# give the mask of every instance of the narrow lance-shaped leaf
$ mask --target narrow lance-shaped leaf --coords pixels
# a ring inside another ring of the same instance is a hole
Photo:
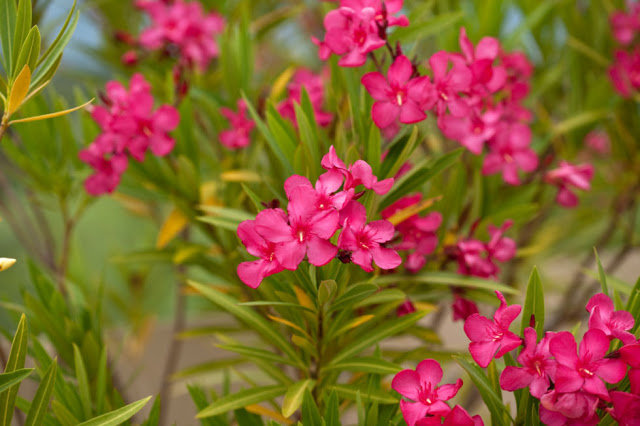
[[[15,384],[19,383],[30,375],[33,370],[31,367],[26,369],[20,369],[12,372],[0,374],[0,393],[10,388]]]
[[[2,45],[2,53],[3,65],[6,75],[11,76],[13,72],[13,57],[13,45],[17,16],[16,4],[14,0],[0,0],[0,41]]]
[[[24,65],[28,65],[30,70],[34,70],[40,53],[41,36],[38,27],[34,27],[29,32],[25,41],[20,51],[15,63],[16,69],[21,69]]]
[[[290,386],[285,395],[282,405],[282,414],[288,418],[302,405],[305,392],[312,389],[315,385],[315,381],[311,379],[305,379],[297,382]]]
[[[302,421],[305,426],[322,426],[322,423],[317,405],[309,389],[305,387],[304,392],[302,411]]]
[[[22,314],[15,334],[13,340],[8,360],[5,369],[5,373],[13,372],[24,367],[26,357],[28,340],[28,329],[25,315]],[[0,426],[9,426],[12,420],[15,402],[19,386],[15,384],[12,388],[0,394]]]
[[[609,295],[609,293],[606,275],[604,269],[602,265],[597,251],[595,247],[594,248],[594,253],[598,269],[599,279],[601,284],[602,290],[604,294]]]
[[[32,18],[32,7],[31,0],[20,0],[18,6],[15,25],[14,38],[12,46],[12,60],[14,64],[18,63],[18,58],[21,49],[27,38],[31,28]],[[19,65],[14,68],[21,67]],[[15,75],[11,76],[15,78]]]
[[[200,419],[214,416],[238,409],[250,405],[273,399],[284,394],[288,387],[279,385],[277,386],[272,386],[256,387],[238,392],[219,399],[197,414],[196,418]]]
[[[31,117],[24,118],[10,121],[10,124],[14,124],[28,122],[43,120],[63,116],[81,109],[84,108],[94,101],[93,97],[92,99],[83,104],[73,108],[65,110],[47,114]]]
[[[120,425],[132,417],[145,406],[152,396],[150,396],[108,413],[104,414],[82,423],[77,426],[115,426]]]
[[[89,380],[82,356],[77,345],[73,344],[74,360],[75,374],[77,382],[77,386],[84,415],[84,418],[90,418],[92,413],[91,402],[91,397],[89,385]]]
[[[531,326],[535,328],[539,339],[543,337],[544,333],[544,321],[545,313],[543,289],[538,271],[536,267],[534,267],[528,282],[525,301],[524,305],[520,335],[522,335],[525,328]]]
[[[31,72],[27,64],[25,65],[16,78],[11,88],[9,96],[6,114],[10,116],[16,112],[23,102],[29,90],[29,86],[31,81]]]
[[[44,417],[48,409],[49,404],[54,387],[57,371],[57,359],[54,359],[45,374],[37,390],[30,408],[25,422],[25,426],[37,426],[41,425]]]

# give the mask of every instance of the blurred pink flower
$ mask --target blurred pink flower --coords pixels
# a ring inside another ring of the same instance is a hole
[[[589,190],[591,181],[594,174],[594,167],[590,164],[572,165],[565,161],[561,161],[559,168],[547,172],[544,178],[546,182],[557,186],[559,189],[556,199],[557,203],[565,207],[575,207],[578,203],[578,198],[569,188],[574,187],[583,190]]]
[[[640,48],[636,47],[633,51],[616,50],[614,54],[614,60],[613,64],[609,69],[609,76],[616,91],[622,96],[629,99],[636,91],[640,89]]]
[[[385,128],[391,125],[398,117],[401,123],[410,124],[424,120],[426,116],[420,105],[427,77],[412,78],[414,70],[413,65],[404,55],[399,55],[388,70],[387,79],[379,72],[371,72],[364,75],[361,80],[366,89],[375,100],[371,113],[373,120],[378,127]]]
[[[337,155],[332,144],[329,152],[322,157],[321,166],[327,170],[337,170],[345,176],[345,183],[343,189],[348,190],[354,189],[361,184],[366,188],[372,190],[379,195],[384,195],[390,190],[394,183],[394,179],[390,178],[379,181],[377,177],[373,174],[371,166],[363,160],[358,160],[353,164],[348,167],[345,164]]]
[[[547,392],[555,375],[556,364],[549,351],[549,344],[555,333],[548,331],[538,344],[536,330],[528,326],[524,331],[524,346],[517,359],[518,363],[523,367],[506,366],[500,377],[500,385],[503,390],[512,391],[528,387],[532,396],[540,399],[543,394]]]
[[[585,138],[585,142],[588,148],[599,154],[605,155],[610,153],[610,141],[608,136],[606,132],[595,130],[589,132]]]
[[[487,228],[491,239],[486,243],[473,239],[466,239],[458,242],[456,246],[456,256],[458,260],[458,273],[465,275],[477,276],[483,278],[492,278],[496,277],[500,270],[494,261],[506,262],[515,256],[516,250],[516,243],[510,238],[504,237],[504,233],[512,226],[513,221],[507,219],[499,229],[492,225]]]
[[[400,305],[398,307],[396,311],[396,315],[397,317],[401,317],[407,315],[411,313],[416,312],[416,309],[412,302],[408,299],[407,299]]]
[[[493,65],[500,52],[501,48],[500,43],[496,38],[490,37],[484,37],[478,43],[475,48],[467,36],[465,27],[460,28],[459,43],[465,60],[471,72],[473,77],[471,85],[474,91],[485,91],[489,93],[495,93],[503,87],[506,81],[506,72],[504,67]]]
[[[461,379],[457,380],[455,384],[438,385],[442,379],[443,372],[439,363],[432,359],[425,359],[417,365],[416,370],[406,369],[396,374],[392,381],[391,387],[403,396],[416,402],[400,401],[400,406],[404,419],[408,426],[414,426],[418,420],[422,419],[428,414],[438,416],[445,416],[452,410],[445,401],[455,396],[463,383]]]
[[[205,71],[211,61],[219,55],[219,49],[215,39],[216,35],[220,34],[224,29],[225,22],[222,16],[214,12],[205,14],[200,3],[196,1],[186,2],[182,0],[174,0],[170,2],[159,0],[136,0],[136,6],[144,11],[150,16],[152,24],[141,33],[139,41],[142,46],[150,50],[156,50],[171,46],[177,46],[181,61],[187,65],[194,66],[201,72]]]
[[[465,298],[454,292],[454,302],[452,303],[453,319],[454,321],[461,320],[465,321],[470,316],[474,314],[478,314],[479,312],[477,305],[474,301]]]
[[[577,347],[575,338],[570,332],[561,332],[552,338],[549,348],[557,362],[555,381],[555,390],[562,393],[576,392],[582,390],[605,400],[609,401],[608,391],[604,383],[615,383],[621,380],[625,376],[627,368],[624,362],[620,359],[604,358],[609,349],[609,340],[603,331],[596,329],[590,329],[585,333],[577,354]]]
[[[128,91],[120,82],[111,81],[106,84],[105,106],[96,106],[91,109],[92,118],[99,124],[102,132],[91,145],[79,153],[79,159],[96,169],[96,173],[85,182],[85,188],[91,195],[99,195],[112,192],[119,183],[121,175],[127,167],[127,154],[142,162],[148,149],[156,156],[164,156],[171,152],[176,141],[168,134],[177,127],[180,119],[178,111],[170,105],[163,105],[153,112],[154,99],[151,93],[151,87],[140,73],[132,75]]]
[[[596,425],[600,420],[596,412],[600,400],[595,396],[582,391],[566,393],[563,393],[553,389],[541,397],[539,411],[540,419],[545,425],[552,426],[581,426]]]
[[[469,92],[473,76],[468,67],[457,57],[445,51],[440,51],[432,55],[429,60],[429,64],[433,74],[433,84],[425,79],[425,91],[423,101],[423,107],[426,109],[435,109],[439,119],[443,118],[448,108],[450,114],[456,117],[461,117],[469,112],[469,106],[460,94]],[[450,60],[453,64],[452,68],[448,70]]]
[[[640,29],[640,4],[636,3],[627,2],[630,10],[628,12],[620,11],[615,11],[610,17],[610,22],[613,32],[614,37],[621,45],[627,45],[631,43]]]
[[[333,118],[332,114],[321,110],[324,103],[324,93],[325,77],[321,74],[315,74],[311,71],[307,69],[301,68],[296,71],[291,81],[287,86],[288,97],[277,105],[277,109],[280,115],[288,119],[297,126],[294,103],[300,104],[303,88],[307,93],[312,106],[316,122],[321,126],[326,126],[330,124]]]
[[[223,145],[232,150],[245,147],[250,144],[250,134],[255,125],[255,123],[251,119],[247,117],[247,107],[246,103],[243,99],[239,99],[237,102],[238,113],[234,113],[230,108],[220,108],[220,113],[230,122],[230,129],[221,131],[219,135],[220,141]]]
[[[464,326],[464,330],[467,336],[471,341],[469,345],[469,350],[473,358],[481,367],[486,368],[494,358],[500,358],[506,353],[518,347],[522,344],[522,339],[517,335],[509,330],[510,325],[520,313],[522,307],[518,305],[507,306],[506,301],[501,292],[495,291],[496,294],[501,303],[495,313],[492,321],[485,317],[478,314],[474,314],[468,317]]]
[[[489,142],[489,152],[484,159],[482,171],[483,175],[489,175],[501,172],[504,182],[513,185],[520,185],[520,180],[518,174],[518,169],[526,172],[530,172],[536,169],[538,165],[538,158],[536,153],[530,148],[531,138],[531,131],[529,127],[520,123],[511,123],[513,124],[501,126],[497,132],[496,136],[493,140]]]

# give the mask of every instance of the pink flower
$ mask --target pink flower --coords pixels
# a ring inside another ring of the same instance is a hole
[[[526,125],[519,123],[511,123],[513,124],[501,126],[497,132],[495,137],[489,144],[489,151],[484,160],[482,171],[483,175],[489,175],[501,172],[504,182],[513,185],[520,185],[518,174],[519,169],[525,172],[530,172],[536,169],[538,165],[538,158],[536,153],[530,148],[531,138],[531,130]]]
[[[407,26],[409,23],[406,17],[402,16],[398,17],[392,16],[401,10],[404,0],[341,0],[339,9],[330,11],[325,17],[324,22],[326,33],[324,42],[313,37],[312,41],[319,46],[319,58],[326,61],[332,53],[341,56],[338,65],[348,67],[355,67],[363,65],[366,61],[368,53],[385,45],[387,26]]]
[[[479,312],[478,308],[475,302],[471,300],[465,298],[454,292],[454,302],[452,303],[453,319],[454,321],[461,320],[466,321],[468,317],[474,314],[478,314]]]
[[[610,395],[613,407],[612,417],[617,421],[620,426],[638,426],[640,423],[640,396],[629,393],[618,391],[611,391]]]
[[[476,90],[479,90],[478,85],[490,93],[495,93],[503,87],[506,81],[506,70],[501,66],[494,66],[493,63],[497,58],[501,48],[498,40],[492,37],[485,37],[480,40],[475,48],[467,36],[465,27],[460,28],[459,43],[465,60],[473,76],[472,85]]]
[[[619,349],[620,356],[623,361],[624,362],[631,367],[628,373],[630,384],[631,392],[636,395],[640,395],[640,343],[634,343],[632,344],[628,344]]]
[[[400,265],[402,259],[394,250],[379,246],[393,238],[394,228],[392,224],[385,220],[380,220],[366,223],[366,211],[363,205],[355,201],[350,201],[340,213],[343,229],[338,240],[339,249],[351,252],[351,260],[367,272],[372,272],[372,259],[382,269],[393,269]]]
[[[213,59],[219,55],[219,49],[214,37],[223,31],[225,23],[223,17],[216,13],[203,14],[202,6],[199,1],[185,2],[181,0],[174,0],[170,2],[159,0],[136,0],[136,6],[149,14],[152,23],[150,27],[144,30],[140,36],[140,44],[150,50],[156,50],[175,45],[178,49],[181,61],[187,65],[197,67],[202,73]]]
[[[602,131],[594,130],[589,132],[585,138],[585,142],[588,148],[592,150],[596,153],[605,155],[610,152],[610,142],[607,133]]]
[[[468,317],[464,326],[464,330],[466,334],[471,341],[469,345],[469,350],[473,358],[481,367],[486,368],[494,358],[502,357],[506,353],[518,347],[522,344],[521,338],[514,333],[509,331],[509,326],[519,314],[522,308],[520,305],[515,305],[507,306],[506,301],[501,292],[496,291],[496,294],[501,303],[495,313],[492,321],[485,317],[478,314],[474,314]]]
[[[487,228],[491,239],[486,243],[473,239],[468,239],[458,242],[456,246],[456,254],[458,261],[458,273],[465,275],[477,276],[484,278],[489,278],[496,277],[500,270],[494,261],[504,262],[509,260],[515,255],[516,249],[515,243],[511,238],[504,237],[504,233],[512,226],[513,221],[507,219],[499,229],[492,225]]]
[[[596,411],[599,401],[597,397],[582,391],[567,393],[561,393],[556,390],[552,390],[541,397],[539,412],[540,419],[545,425],[552,426],[579,426],[596,425],[599,421]]]
[[[616,91],[622,96],[629,99],[640,87],[640,48],[636,47],[633,51],[628,52],[623,50],[616,50],[614,54],[614,63],[609,69],[609,76]]]
[[[439,416],[428,417],[420,420],[416,423],[416,426],[436,426],[440,425],[449,426],[484,426],[484,423],[479,415],[471,417],[465,409],[458,405],[457,405],[443,418],[439,418]]]
[[[634,317],[628,312],[623,310],[615,311],[613,301],[606,295],[602,293],[598,293],[591,298],[586,306],[586,310],[590,313],[589,322],[589,329],[597,329],[602,331],[611,339],[618,338],[625,344],[635,343],[636,339],[634,335],[628,331],[632,329],[634,325]]]
[[[575,207],[578,203],[578,197],[568,188],[573,187],[583,190],[589,190],[591,181],[594,174],[594,167],[590,164],[572,165],[565,161],[560,161],[560,167],[554,170],[547,172],[544,178],[546,182],[556,185],[559,189],[558,193],[556,197],[556,202],[565,207]]]
[[[408,299],[407,299],[400,305],[398,307],[396,311],[396,315],[397,317],[401,317],[407,315],[411,313],[416,312],[416,309],[412,302]]]
[[[551,339],[549,349],[557,361],[555,380],[555,389],[562,393],[569,393],[582,390],[609,401],[608,392],[604,382],[615,383],[621,380],[626,374],[626,365],[619,359],[604,358],[609,348],[609,340],[603,331],[596,329],[590,329],[585,333],[577,356],[576,352],[577,348],[575,338],[570,332],[561,332]]]
[[[436,249],[438,242],[435,232],[442,222],[442,215],[438,212],[433,212],[424,217],[421,217],[415,214],[405,219],[396,225],[395,229],[403,239],[392,247],[396,250],[409,252],[405,266],[409,271],[414,273],[421,269],[426,262],[425,257],[430,254]],[[388,219],[398,212],[418,204],[422,198],[422,194],[413,194],[415,195],[405,196],[383,210],[381,214],[383,218]]]
[[[507,366],[503,371],[500,378],[500,385],[502,389],[509,391],[529,387],[531,395],[537,398],[541,398],[544,393],[546,393],[550,386],[550,380],[554,379],[556,365],[549,351],[549,344],[555,333],[548,331],[540,342],[536,344],[537,336],[536,332],[532,327],[528,327],[524,331],[525,345],[516,361],[524,367]]]
[[[628,2],[631,10],[626,13],[623,11],[617,11],[612,14],[610,18],[610,22],[615,39],[622,45],[627,45],[631,43],[640,29],[640,5]]]
[[[372,189],[377,195],[384,195],[390,190],[394,183],[394,179],[390,178],[379,181],[377,177],[373,175],[371,166],[363,160],[358,160],[347,168],[345,164],[337,155],[332,144],[329,152],[322,157],[321,166],[327,170],[337,170],[345,176],[346,180],[343,189],[348,191],[362,185],[368,189]]]
[[[291,81],[287,86],[288,98],[278,104],[277,109],[280,115],[288,119],[297,126],[294,103],[300,104],[303,89],[306,90],[313,108],[314,116],[317,123],[321,126],[326,126],[330,124],[333,118],[332,114],[321,110],[324,103],[324,90],[325,78],[322,74],[318,75],[307,69],[301,68],[296,71]]]
[[[247,106],[244,100],[240,99],[237,103],[238,112],[234,113],[230,108],[221,108],[220,113],[228,119],[231,128],[227,130],[221,131],[219,135],[221,143],[229,149],[236,149],[248,146],[250,142],[250,134],[255,125],[254,121],[247,117]]]
[[[275,252],[276,244],[266,240],[256,232],[254,219],[241,222],[237,230],[238,236],[251,255],[261,258],[259,260],[248,262],[243,262],[238,265],[237,270],[238,275],[245,284],[254,289],[258,287],[264,278],[284,270],[283,268],[275,257]],[[284,212],[280,210],[279,215],[285,216]]]
[[[477,155],[481,154],[484,147],[485,142],[493,138],[496,133],[501,115],[497,110],[490,110],[481,115],[473,111],[468,115],[461,117],[455,117],[451,115],[445,116],[438,121],[439,127],[447,138],[457,141],[472,152]]]
[[[338,171],[333,169],[328,171],[319,177],[314,188],[306,177],[295,175],[291,176],[285,181],[284,188],[288,198],[290,199],[294,189],[300,187],[307,188],[300,191],[305,192],[307,198],[315,207],[318,213],[331,209],[342,210],[347,203],[354,197],[354,191],[353,189],[336,192],[342,185],[345,177]]]
[[[373,105],[372,112],[372,118],[378,127],[384,128],[390,125],[399,117],[400,122],[406,124],[415,123],[423,120],[427,117],[420,105],[422,94],[427,77],[411,78],[414,72],[413,65],[405,56],[399,55],[388,70],[388,80],[378,72],[366,73],[361,80],[367,90],[376,101]]]
[[[435,108],[439,119],[444,116],[447,108],[454,117],[461,117],[469,112],[469,108],[465,100],[459,94],[469,92],[472,79],[472,74],[465,64],[445,51],[439,51],[432,56],[428,61],[433,73],[433,84],[425,80],[426,84],[424,96],[424,107],[427,109]],[[451,58],[454,66],[448,71],[448,65]]]
[[[331,261],[337,253],[337,247],[328,241],[338,229],[338,211],[332,209],[317,213],[313,201],[304,187],[296,187],[291,191],[288,209],[289,217],[288,223],[280,214],[273,209],[262,210],[257,216],[255,230],[266,240],[276,244],[275,251],[275,257],[284,268],[295,271],[306,255],[310,263],[316,266],[323,266]]]
[[[405,397],[416,402],[400,401],[400,406],[404,419],[409,426],[414,426],[418,420],[424,418],[427,414],[439,416],[447,415],[451,410],[445,402],[455,396],[463,383],[461,379],[456,380],[456,384],[437,385],[442,379],[443,373],[440,364],[432,359],[427,359],[419,363],[415,371],[408,369],[399,372],[392,381],[392,388]]]
[[[175,140],[169,136],[169,132],[175,129],[178,125],[180,117],[176,109],[168,105],[163,105],[153,112],[154,99],[151,93],[151,87],[141,74],[136,74],[131,78],[129,91],[117,81],[111,81],[106,84],[105,106],[96,106],[92,108],[91,115],[101,128],[102,132],[91,145],[79,153],[79,158],[95,169],[96,173],[85,182],[85,188],[91,195],[99,195],[112,192],[116,187],[128,164],[127,155],[131,156],[138,161],[143,161],[148,149],[156,156],[164,156],[170,153],[175,144]]]

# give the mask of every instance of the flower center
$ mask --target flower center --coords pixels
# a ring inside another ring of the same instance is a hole
[[[583,377],[591,377],[595,374],[586,368],[579,368],[578,371]]]

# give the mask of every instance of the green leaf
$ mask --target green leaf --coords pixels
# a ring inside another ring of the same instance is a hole
[[[2,47],[3,66],[8,77],[9,76],[13,75],[13,44],[17,18],[17,13],[15,0],[0,0],[0,39]]]
[[[383,207],[387,207],[395,201],[404,196],[419,189],[431,179],[439,174],[457,162],[463,151],[463,148],[459,148],[442,156],[435,160],[421,166],[415,167],[397,181],[389,193],[386,194],[382,202]]]
[[[264,360],[270,363],[275,364],[284,364],[296,366],[297,364],[291,361],[272,352],[257,348],[253,347],[249,347],[240,345],[216,345],[221,349],[240,354],[245,356],[249,358],[256,359]]]
[[[554,125],[552,131],[552,136],[554,138],[586,125],[608,118],[611,114],[611,110],[607,109],[598,109],[596,110],[587,111],[579,113],[569,118]]]
[[[338,297],[330,307],[329,312],[337,311],[345,309],[349,307],[353,308],[354,305],[376,292],[379,288],[377,285],[369,283],[360,283],[349,287],[345,293]]]
[[[25,315],[22,314],[15,334],[13,340],[8,360],[5,369],[5,373],[9,373],[24,368],[28,343],[28,329]],[[0,394],[0,426],[10,426],[13,415],[15,402],[19,386],[18,384],[8,390]],[[14,1],[12,0],[4,0],[7,1]]]
[[[536,267],[534,267],[528,282],[523,312],[520,335],[523,335],[524,329],[530,326],[530,321],[533,315],[535,321],[534,326],[539,340],[544,336],[544,321],[545,313],[543,289],[538,271]]]
[[[420,22],[411,22],[410,26],[402,28],[397,28],[390,37],[394,41],[406,42],[407,41],[416,42],[426,37],[443,33],[446,29],[453,28],[464,16],[464,11],[458,11],[454,12],[440,14],[429,19],[426,19]]]
[[[91,399],[88,375],[80,351],[77,345],[73,344],[74,359],[75,373],[78,387],[78,391],[84,415],[84,418],[89,419],[92,414]]]
[[[267,301],[254,301],[248,302],[239,303],[240,306],[275,306],[286,307],[294,309],[298,309],[305,310],[312,313],[315,313],[315,311],[305,306],[299,304],[287,302]]]
[[[391,284],[399,281],[414,282],[424,284],[435,285],[456,286],[475,289],[479,289],[493,291],[498,290],[507,294],[518,294],[518,290],[501,283],[496,282],[479,278],[463,276],[455,273],[434,271],[435,272],[424,272],[416,275],[398,276],[382,276],[374,279],[374,283],[381,285]]]
[[[425,312],[418,312],[400,317],[389,321],[356,339],[349,345],[339,352],[328,365],[331,366],[340,362],[348,359],[358,354],[364,350],[374,345],[380,341],[388,337],[397,335],[408,328],[413,325],[427,313]]]
[[[516,44],[527,31],[531,31],[544,21],[546,17],[551,11],[555,7],[565,2],[565,0],[545,0],[540,2],[536,8],[528,14],[523,23],[519,24],[517,28],[507,39],[504,44],[506,51],[514,50]]]
[[[609,291],[608,288],[606,275],[603,267],[602,266],[598,253],[595,247],[594,248],[594,253],[598,269],[599,279],[600,282],[602,287],[602,291],[605,295],[609,295]]]
[[[96,382],[96,403],[97,405],[96,409],[99,414],[105,411],[104,407],[105,405],[105,397],[107,389],[107,351],[105,345],[102,349],[98,363],[98,368]]]
[[[33,368],[29,368],[23,369],[16,370],[12,372],[0,374],[0,392],[3,392],[10,388],[14,385],[21,382],[23,380],[28,377],[33,370]]]
[[[32,18],[32,7],[31,0],[20,0],[18,5],[13,43],[12,58],[13,64],[17,63],[20,51],[27,38],[31,28]],[[22,65],[15,65],[14,68],[21,69]],[[15,71],[9,75],[15,78]],[[35,69],[35,67],[30,67],[31,70]]]
[[[132,417],[145,406],[152,396],[150,396],[105,414],[101,415],[83,423],[77,426],[116,426],[121,424],[128,420]]]
[[[315,380],[309,379],[305,379],[297,382],[290,386],[285,395],[282,405],[282,414],[287,418],[294,414],[302,404],[305,392],[312,390],[315,385]]]
[[[355,358],[342,361],[337,363],[333,363],[325,367],[326,370],[351,371],[375,374],[386,375],[396,374],[403,369],[398,365],[376,357],[362,357],[360,358]]]
[[[454,355],[453,358],[470,376],[492,416],[492,420],[491,424],[498,425],[506,425],[504,419],[507,418],[513,420],[507,408],[502,402],[501,398],[495,392],[491,382],[482,369],[476,363],[471,363],[460,356]]]
[[[400,401],[388,392],[380,389],[369,390],[355,385],[340,384],[329,387],[329,390],[335,391],[340,398],[347,399],[355,401],[359,392],[362,401],[368,403],[391,404],[396,404]]]
[[[160,418],[161,402],[159,397],[155,399],[148,418],[141,426],[158,426]]]
[[[259,212],[264,209],[264,208],[261,203],[262,201],[259,196],[244,183],[240,183],[244,191],[249,197],[257,212]]]
[[[248,308],[239,305],[237,300],[210,287],[188,280],[189,285],[222,309],[228,312],[247,325],[268,343],[272,344],[281,349],[289,358],[300,366],[304,365],[298,354],[285,338],[276,330],[271,325],[268,321],[254,311]]]
[[[30,70],[34,70],[39,56],[40,51],[41,37],[38,27],[34,26],[29,32],[23,45],[22,45],[15,63],[16,69],[22,69],[23,65],[28,65]]]
[[[339,408],[339,401],[336,391],[332,390],[326,403],[324,415],[325,426],[341,426]]]
[[[51,403],[51,408],[57,420],[61,422],[63,426],[75,426],[80,423],[75,417],[62,403],[55,399]]]
[[[57,370],[57,359],[54,359],[45,374],[37,390],[30,408],[25,422],[25,426],[37,426],[41,425],[44,417],[48,409],[56,378]]]
[[[198,413],[196,417],[198,419],[215,416],[221,414],[250,405],[273,399],[284,394],[287,390],[287,386],[276,385],[278,386],[271,386],[257,387],[241,391],[237,393],[223,397],[209,405],[208,407]]]
[[[304,426],[322,426],[320,414],[316,403],[309,389],[305,387],[304,392],[302,411],[302,422]]]

